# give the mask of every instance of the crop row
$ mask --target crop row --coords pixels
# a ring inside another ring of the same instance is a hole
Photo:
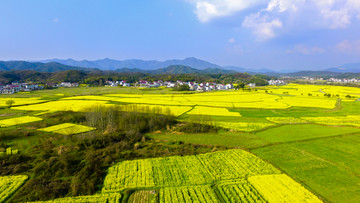
[[[334,117],[302,117],[302,119],[310,121],[316,123],[328,125],[336,125],[351,126],[360,127],[360,116],[358,115],[348,115],[350,116]]]
[[[360,116],[358,115],[348,115],[348,116],[328,117],[302,117],[298,118],[290,117],[267,117],[267,121],[268,120],[275,123],[284,124],[293,124],[310,123],[310,122],[327,125],[332,125],[339,126],[337,125],[346,126],[351,126],[360,127]]]
[[[194,115],[203,115],[220,116],[231,116],[240,117],[241,115],[237,112],[229,112],[228,109],[224,108],[208,107],[200,106],[196,106],[194,109],[187,113],[187,114]]]
[[[242,150],[229,150],[211,153],[194,156],[158,158],[132,161],[127,161],[121,162],[108,169],[108,174],[105,179],[103,191],[108,192],[121,191],[125,189],[136,188],[166,187],[187,186],[209,184],[215,181],[235,179],[245,179],[247,176],[256,175],[280,173],[277,169],[252,154]]]
[[[257,191],[253,186],[246,181],[242,181],[244,182],[231,183],[223,184],[217,186],[217,188],[221,196],[226,203],[239,202],[249,203],[258,202],[266,202],[264,199]]]
[[[280,124],[298,124],[307,123],[310,121],[303,120],[305,119],[290,117],[267,117],[266,119],[272,122]]]
[[[311,202],[313,203],[318,202],[322,202],[321,200],[299,184],[286,175],[284,174],[280,174],[276,175],[272,175],[254,176],[249,178],[249,181],[256,189],[267,201],[272,202]]]
[[[0,202],[3,202],[13,194],[25,181],[26,179],[27,181],[28,176],[24,175],[19,175],[15,176],[0,176]]]
[[[249,132],[256,131],[273,126],[275,125],[271,123],[256,123],[238,122],[227,122],[219,121],[215,123],[217,124],[216,125],[220,127],[231,129],[238,131],[242,131]]]
[[[205,186],[182,187],[176,187],[162,188],[160,191],[159,202],[162,203],[168,203],[175,202],[173,203],[184,202],[188,202],[186,203],[195,202],[202,202],[206,203],[211,202],[215,203],[219,201],[215,193],[211,187],[207,185],[203,185]]]
[[[56,199],[48,201],[39,201],[36,203],[42,203],[40,202],[46,203],[44,202],[52,203],[50,202],[59,203],[69,203],[67,202],[76,203],[120,203],[121,197],[121,195],[117,193],[113,193],[111,194],[102,194],[89,196],[85,196],[69,197]]]

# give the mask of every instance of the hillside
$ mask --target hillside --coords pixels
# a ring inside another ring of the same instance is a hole
[[[90,61],[86,60],[77,61],[72,59],[48,59],[41,62],[56,62],[61,63],[66,65],[82,67],[89,68],[98,68],[104,70],[113,70],[126,68],[131,69],[153,70],[175,65],[179,65],[188,66],[192,67],[196,69],[215,68],[221,68],[221,66],[202,60],[192,57],[190,57],[183,60],[167,60],[162,62],[154,60],[147,61],[138,59],[122,60],[116,60],[107,58],[99,60]]]
[[[28,70],[42,72],[55,72],[69,70],[87,70],[87,68],[86,68],[71,66],[66,65],[54,62],[43,63],[37,62],[16,61],[0,61],[0,71],[11,71]]]

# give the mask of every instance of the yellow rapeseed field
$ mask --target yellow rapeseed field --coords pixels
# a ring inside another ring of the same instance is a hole
[[[151,112],[156,113],[163,114],[167,115],[170,114],[174,116],[179,116],[192,109],[192,107],[186,106],[172,106],[154,105],[134,104],[130,104],[128,105],[122,105],[121,104],[120,109],[124,111],[130,111],[128,112],[134,111],[138,112],[151,113]]]
[[[216,124],[217,126],[225,128],[232,129],[238,131],[242,131],[249,132],[256,131],[273,126],[276,124],[268,123],[256,123],[238,122],[227,122],[217,121]]]
[[[74,124],[68,123],[65,123],[61,124],[43,128],[37,130],[43,131],[56,133],[60,134],[67,135],[77,134],[90,131],[95,130],[95,128],[81,125]]]
[[[351,126],[360,127],[360,115],[348,115],[350,116],[334,117],[302,117],[302,119],[312,122],[326,125],[343,126]]]
[[[0,107],[9,106],[5,103],[9,100],[11,100],[15,103],[11,104],[14,106],[14,105],[16,106],[20,105],[33,104],[44,102],[44,100],[40,100],[40,98],[38,97],[34,98],[30,97],[32,98],[0,98]]]
[[[194,109],[187,113],[187,114],[194,115],[204,115],[221,116],[232,116],[239,117],[241,116],[240,113],[236,112],[230,112],[228,109],[224,108],[207,107],[201,106],[196,106]]]
[[[305,202],[311,203],[322,202],[319,198],[314,195],[298,183],[293,180],[285,174],[277,174],[275,175],[267,175],[255,176],[249,177],[249,181],[264,198],[271,203],[290,202],[296,203]]]
[[[17,189],[21,187],[21,185],[26,181],[24,180],[28,179],[28,176],[24,175],[18,175],[14,176],[0,176],[0,202],[5,202]]]
[[[304,97],[300,96],[296,97],[289,96],[285,96],[278,102],[281,102],[289,105],[290,106],[308,107],[327,108],[331,109],[335,107],[337,100],[332,98],[318,97],[320,98],[312,97]]]
[[[20,117],[7,119],[0,120],[0,127],[5,127],[17,125],[33,122],[38,121],[44,120],[41,118],[29,116],[22,116],[24,117]]]
[[[104,105],[106,106],[111,104],[107,104],[107,101],[98,101],[78,100],[60,100],[58,101],[52,101],[45,103],[31,105],[15,107],[12,107],[12,109],[20,110],[35,111],[81,111],[86,108],[97,105]]]
[[[307,123],[310,121],[303,120],[305,119],[290,117],[267,117],[266,119],[272,122],[280,124],[296,124]]]

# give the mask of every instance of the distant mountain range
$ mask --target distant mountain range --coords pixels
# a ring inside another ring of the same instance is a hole
[[[87,70],[87,68],[71,66],[65,65],[60,63],[52,62],[46,63],[36,62],[16,61],[0,61],[0,71],[11,71],[26,70],[30,70],[42,72],[56,72],[68,70]]]
[[[155,74],[178,74],[195,73],[212,74],[225,73],[246,72],[253,74],[259,73],[276,76],[280,75],[299,76],[334,76],[339,74],[337,73],[360,73],[360,63],[345,64],[341,66],[327,69],[320,71],[303,71],[283,73],[276,72],[268,69],[251,69],[232,66],[223,66],[225,67],[192,57],[181,60],[168,60],[163,62],[152,60],[148,61],[135,59],[131,60],[124,60],[122,61],[105,58],[105,59],[89,61],[90,60],[85,60],[79,61],[71,59],[50,59],[37,62],[19,61],[0,61],[0,71],[32,70],[42,72],[55,72],[67,70],[80,70],[89,72],[94,70],[101,71],[108,71],[134,73],[133,72]]]
[[[201,70],[208,69],[217,69],[232,70],[238,72],[258,73],[275,72],[268,69],[249,69],[240,67],[232,66],[222,66],[192,57],[190,57],[183,60],[168,60],[161,62],[162,61],[150,60],[148,61],[136,59],[126,60],[116,60],[107,58],[99,60],[95,60],[91,61],[87,60],[83,60],[79,61],[71,59],[51,59],[40,61],[46,63],[51,62],[55,62],[67,65],[80,67],[91,68],[97,68],[101,70],[107,70],[130,69],[136,69],[144,71],[153,70],[179,65],[186,66]]]
[[[190,74],[194,73],[203,74],[212,74],[231,73],[235,73],[238,71],[231,70],[227,70],[219,68],[212,68],[198,69],[187,66],[179,65],[171,65],[165,68],[161,68],[153,70],[143,70],[135,68],[131,69],[127,68],[118,69],[114,71],[119,72],[130,72],[134,73],[136,72],[140,73],[159,74]]]
[[[336,72],[347,73],[351,72],[354,73],[359,73],[360,71],[360,63],[348,63],[350,64],[345,64],[341,66],[333,68],[326,69],[326,71]]]
[[[202,60],[196,58],[190,57],[192,58],[187,58],[183,60],[169,60],[161,62],[160,61],[150,60],[148,61],[136,59],[126,60],[116,60],[107,58],[99,60],[95,60],[91,61],[87,60],[83,60],[79,61],[71,59],[51,59],[40,61],[45,63],[50,62],[55,62],[67,65],[74,66],[89,68],[97,68],[103,70],[114,70],[126,68],[130,69],[134,69],[134,68],[142,70],[153,70],[163,68],[165,68],[169,66],[178,65],[188,66],[196,69],[215,68],[222,68],[221,66]]]
[[[28,70],[42,72],[58,72],[68,70],[81,70],[86,72],[97,71],[111,71],[121,73],[137,73],[160,74],[189,74],[193,73],[204,74],[208,74],[231,73],[237,73],[233,70],[227,70],[219,68],[212,68],[198,69],[187,66],[181,65],[171,65],[165,68],[161,68],[150,70],[145,70],[134,68],[124,68],[113,70],[102,70],[95,68],[88,68],[73,66],[65,65],[60,63],[54,62],[43,63],[39,62],[14,61],[5,62],[4,61],[0,61],[0,71],[15,71]]]

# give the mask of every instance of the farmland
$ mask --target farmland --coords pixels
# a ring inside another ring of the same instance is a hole
[[[61,124],[44,128],[39,129],[37,130],[43,131],[57,133],[66,135],[70,135],[75,134],[82,133],[94,130],[96,128],[86,127],[88,126],[79,125],[68,123],[63,123],[65,124]]]
[[[143,199],[149,202],[237,202],[273,202],[277,199],[288,201],[319,201],[340,202],[344,200],[354,201],[359,199],[359,154],[360,115],[359,88],[290,84],[285,86],[272,86],[255,88],[248,91],[236,90],[199,93],[187,92],[177,92],[166,89],[157,89],[93,87],[67,88],[40,91],[23,94],[5,95],[0,98],[0,164],[0,175],[27,175],[31,177],[19,190],[16,186],[9,195],[12,202],[56,199],[55,202],[77,201],[100,202],[117,202],[121,201],[138,202]],[[281,193],[265,189],[266,184],[276,187]],[[47,189],[60,192],[51,194]],[[49,174],[41,173],[49,170]],[[14,102],[9,106],[9,100]]]
[[[21,175],[17,176],[0,176],[0,202],[3,202],[13,194],[24,182],[28,177],[25,175]]]

